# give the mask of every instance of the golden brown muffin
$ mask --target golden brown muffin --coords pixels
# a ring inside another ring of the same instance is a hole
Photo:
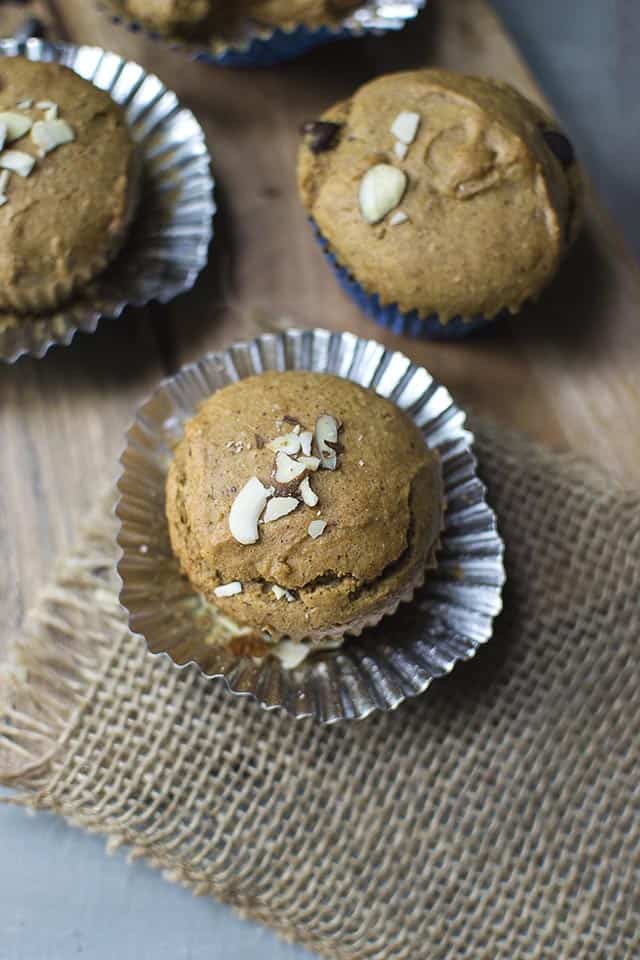
[[[0,141],[4,141],[0,161],[0,308],[20,311],[45,310],[59,305],[104,269],[117,254],[125,238],[137,197],[138,164],[135,149],[121,108],[108,95],[60,64],[27,61],[23,58],[1,58],[0,63]]]
[[[308,26],[321,26],[325,24],[331,24],[343,18],[359,4],[353,0],[247,0],[246,5],[247,14],[262,23],[275,26],[292,26],[296,24],[304,24]]]
[[[432,564],[442,522],[443,500],[439,458],[427,448],[419,430],[397,406],[373,393],[338,377],[307,372],[263,373],[215,392],[186,427],[185,436],[176,449],[168,474],[166,507],[172,547],[192,585],[237,622],[277,637],[315,640],[361,630],[364,625],[395,609],[423,580],[427,565]],[[322,429],[333,425],[340,426],[328,446],[322,440]],[[301,457],[307,456],[308,471],[301,473]],[[290,510],[272,521],[270,515]]]
[[[580,180],[571,145],[549,117],[507,84],[435,70],[423,70],[382,76],[359,89],[352,98],[329,109],[318,122],[309,124],[299,157],[298,176],[301,200],[337,260],[369,294],[378,294],[382,305],[397,304],[402,312],[417,310],[422,318],[437,312],[443,321],[453,317],[494,316],[506,307],[515,313],[526,299],[536,296],[555,273],[577,230]]]
[[[206,40],[210,33],[236,27],[249,20],[253,20],[262,25],[277,27],[292,27],[300,23],[311,27],[334,23],[343,18],[358,5],[359,0],[239,0],[235,4],[224,0],[125,0],[125,8],[130,15],[137,17],[163,33],[181,34]]]
[[[126,8],[128,13],[145,21],[154,28],[162,32],[173,33],[185,33],[189,34],[205,25],[212,14],[218,9],[226,5],[216,0],[126,0]]]

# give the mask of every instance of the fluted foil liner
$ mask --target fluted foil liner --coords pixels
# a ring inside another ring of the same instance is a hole
[[[23,42],[11,39],[0,41],[0,56],[24,55],[29,59],[61,63],[109,94],[123,107],[133,138],[139,147],[143,168],[140,203],[129,236],[119,257],[78,296],[50,312],[28,315],[19,315],[0,311],[0,358],[11,363],[26,353],[41,359],[53,344],[68,345],[78,330],[93,334],[102,316],[119,317],[128,305],[141,306],[155,300],[165,303],[191,288],[207,261],[215,211],[210,161],[202,128],[189,110],[182,108],[177,98],[157,77],[146,72],[141,66],[96,47],[55,44],[33,38]]]
[[[473,436],[465,427],[465,414],[425,369],[374,341],[318,329],[267,334],[206,357],[163,382],[138,413],[129,432],[118,487],[121,602],[128,612],[131,631],[144,637],[152,654],[167,654],[179,667],[195,662],[207,677],[223,677],[231,693],[255,697],[265,709],[282,708],[295,718],[312,717],[323,723],[365,717],[375,709],[388,710],[425,691],[433,679],[447,675],[458,661],[470,659],[491,636],[494,617],[500,612],[504,579],[503,548],[494,513],[488,505],[472,451]],[[260,659],[243,649],[238,627],[195,593],[172,554],[165,515],[165,479],[173,448],[183,435],[184,426],[205,398],[233,381],[269,370],[285,371],[295,369],[332,373],[373,389],[405,410],[420,428],[428,445],[440,453],[447,506],[436,570],[431,571],[412,601],[357,638],[350,638],[338,649],[313,653],[294,670],[286,670],[275,655]]]
[[[245,20],[233,36],[213,38],[208,46],[160,34],[127,14],[123,0],[98,0],[98,7],[116,22],[135,32],[142,31],[152,39],[167,42],[172,49],[178,49],[188,54],[190,59],[217,65],[241,67],[254,66],[268,66],[297,57],[316,46],[339,39],[400,30],[425,7],[427,0],[405,0],[401,3],[390,0],[367,0],[339,22],[315,28],[299,24],[288,27],[268,27],[250,19]]]

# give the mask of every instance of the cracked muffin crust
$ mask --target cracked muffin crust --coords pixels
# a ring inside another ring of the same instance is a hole
[[[61,304],[108,266],[122,247],[134,210],[137,197],[138,161],[122,109],[106,94],[65,66],[10,57],[0,59],[0,259],[0,308],[21,312],[42,311]]]
[[[439,456],[428,449],[417,426],[395,404],[349,381],[329,375],[306,372],[267,373],[238,382],[215,393],[188,424],[168,470],[166,508],[172,549],[193,586],[239,624],[269,633],[275,640],[284,636],[314,641],[359,631],[410,597],[434,559],[444,511]]]
[[[361,87],[349,100],[336,104],[317,121],[305,125],[306,135],[299,154],[298,181],[303,204],[337,260],[369,294],[378,294],[382,305],[396,304],[404,314],[417,310],[422,319],[437,312],[443,322],[453,317],[494,316],[506,308],[515,313],[527,299],[535,297],[553,276],[575,236],[580,217],[580,177],[571,145],[551,118],[507,84],[438,70],[421,70],[383,76]]]

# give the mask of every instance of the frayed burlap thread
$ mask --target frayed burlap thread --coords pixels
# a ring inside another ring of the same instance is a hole
[[[542,452],[519,439],[476,423],[478,455],[507,547],[506,607],[492,640],[473,661],[393,713],[327,728],[266,711],[200,676],[194,667],[178,671],[165,659],[152,658],[126,629],[116,599],[114,523],[105,504],[45,593],[3,679],[4,710],[0,711],[0,779],[16,788],[12,801],[57,812],[76,824],[107,836],[110,845],[122,844],[198,894],[212,895],[311,949],[340,960],[557,960],[640,957],[640,793],[637,782],[640,733],[640,496],[623,493],[594,468]]]

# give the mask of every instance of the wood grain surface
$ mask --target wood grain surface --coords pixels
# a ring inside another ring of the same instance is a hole
[[[12,367],[0,366],[0,651],[20,622],[51,570],[55,556],[72,542],[74,530],[97,495],[115,476],[124,433],[136,407],[160,377],[205,352],[257,331],[265,315],[290,317],[291,323],[354,330],[403,350],[447,384],[461,403],[519,429],[554,447],[585,453],[634,486],[640,479],[640,275],[604,211],[590,196],[586,230],[560,275],[541,300],[518,317],[464,343],[440,344],[395,338],[364,318],[340,291],[310,233],[295,191],[295,162],[299,125],[372,76],[389,70],[431,64],[494,75],[510,81],[537,100],[541,95],[486,0],[432,0],[426,13],[398,36],[334,44],[291,64],[264,71],[227,71],[187,62],[182,55],[110,24],[89,0],[61,0],[15,5],[0,1],[0,34],[9,35],[28,14],[43,17],[52,37],[100,45],[137,60],[156,73],[195,111],[206,131],[218,186],[219,211],[210,264],[193,292],[164,307],[128,311],[121,320],[104,320],[95,336],[79,336],[70,348],[55,348],[40,362],[24,358]]]

